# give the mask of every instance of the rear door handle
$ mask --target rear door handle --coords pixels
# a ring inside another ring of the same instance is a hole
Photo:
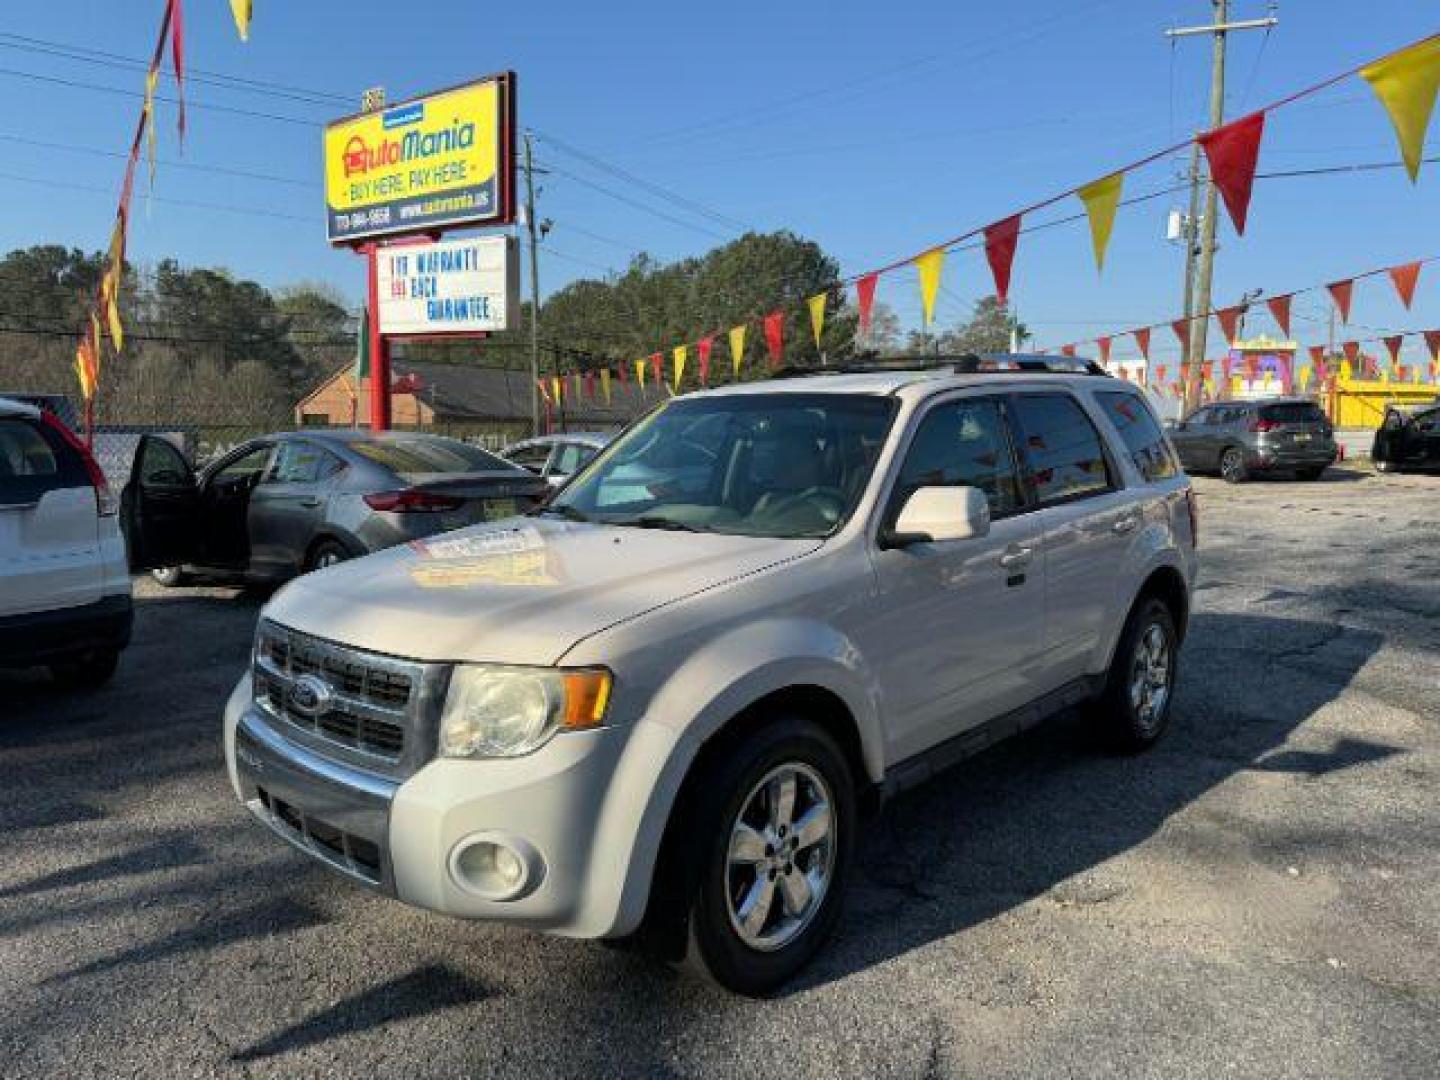
[[[999,565],[1004,569],[1009,570],[1023,568],[1029,564],[1033,550],[1026,547],[1021,547],[1008,550],[999,557]]]
[[[1125,534],[1133,530],[1138,526],[1140,519],[1138,515],[1133,514],[1129,514],[1116,520],[1112,525],[1112,530],[1117,534]]]

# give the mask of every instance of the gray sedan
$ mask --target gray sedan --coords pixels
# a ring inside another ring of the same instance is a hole
[[[193,573],[271,582],[413,539],[526,511],[548,493],[548,484],[521,468],[458,440],[420,433],[319,430],[276,434],[248,442],[219,458],[197,475],[182,454],[168,441],[147,435],[137,452],[134,472],[122,498],[122,520],[134,561],[165,565],[153,575],[164,585],[178,585]]]

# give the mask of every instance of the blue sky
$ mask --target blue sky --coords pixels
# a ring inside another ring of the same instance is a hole
[[[1164,28],[1205,22],[1211,6],[1198,0],[1032,0],[1028,3],[586,4],[479,5],[470,0],[259,4],[250,44],[237,42],[224,0],[187,3],[188,57],[192,68],[338,95],[334,104],[192,84],[192,101],[269,114],[268,119],[197,107],[180,157],[171,105],[162,106],[158,198],[134,217],[131,258],[223,266],[271,285],[322,278],[358,299],[363,283],[361,260],[324,243],[319,125],[354,108],[363,87],[383,84],[393,100],[508,67],[519,72],[521,124],[539,132],[538,158],[559,170],[543,180],[540,214],[555,220],[541,289],[622,267],[636,250],[667,259],[701,252],[737,230],[789,228],[818,241],[852,273],[893,260],[1105,172],[1202,126],[1210,57],[1204,38],[1169,43]],[[0,118],[0,244],[5,249],[48,241],[98,249],[107,238],[121,162],[137,99],[18,74],[139,91],[141,73],[47,55],[35,40],[140,58],[152,45],[161,0],[54,0],[47,4],[7,4],[0,18],[0,88],[9,104]],[[1246,237],[1236,238],[1224,220],[1216,280],[1217,304],[1257,287],[1274,293],[1440,252],[1440,163],[1430,164],[1414,187],[1396,170],[1257,183]],[[1103,278],[1095,274],[1083,223],[1021,238],[1011,293],[1039,340],[1052,343],[1178,316],[1181,252],[1164,241],[1164,216],[1179,194],[1121,210]],[[1433,7],[1410,0],[1370,0],[1363,9],[1335,0],[1282,4],[1278,30],[1236,36],[1231,52],[1229,113],[1255,107],[1438,29]],[[1357,78],[1269,118],[1261,172],[1397,159],[1385,114]],[[1415,312],[1404,312],[1382,279],[1358,285],[1351,336],[1440,325],[1440,263],[1423,271]],[[939,318],[961,317],[991,285],[980,253],[960,253],[948,260]],[[710,210],[682,208],[547,143],[554,137]],[[908,323],[919,316],[912,270],[884,278],[880,294]],[[1322,341],[1326,303],[1316,293],[1296,299],[1297,337]],[[1166,161],[1127,178],[1127,196],[1171,185],[1180,163]],[[1265,14],[1263,2],[1233,4],[1237,18]],[[619,201],[594,186],[625,195],[658,214]]]

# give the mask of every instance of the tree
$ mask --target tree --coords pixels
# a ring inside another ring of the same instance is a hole
[[[934,353],[942,355],[957,355],[1010,352],[1013,333],[1022,341],[1029,337],[1028,331],[993,294],[977,300],[970,321],[932,335],[930,348],[926,349],[923,335],[913,330],[907,340],[906,351],[911,354]]]

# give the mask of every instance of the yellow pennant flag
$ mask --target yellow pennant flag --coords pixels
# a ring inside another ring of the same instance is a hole
[[[249,26],[252,15],[252,0],[229,0],[238,34],[242,41],[248,41]]]
[[[634,361],[638,385],[643,394],[645,386],[645,376],[647,364],[645,358]]]
[[[552,395],[554,401],[558,403],[562,400],[562,396],[564,392],[563,381],[558,375],[552,377],[551,383]]]
[[[1097,271],[1103,270],[1104,261],[1122,191],[1123,173],[1114,173],[1079,188],[1077,194],[1085,207],[1089,221]]]
[[[822,332],[825,318],[826,305],[829,293],[823,292],[808,299],[807,304],[809,311],[813,334],[817,349],[820,348]]]
[[[147,72],[142,110],[147,142],[147,157],[150,189],[153,189],[156,171],[156,142],[154,108],[155,94],[161,67],[156,63]]]
[[[95,385],[93,357],[89,340],[85,338],[78,344],[75,361],[75,370],[77,379],[83,399],[89,401],[94,395]]]
[[[687,346],[683,345],[673,348],[673,389],[678,392],[681,384],[686,363],[687,355]]]
[[[1402,156],[1412,182],[1417,181],[1427,128],[1440,86],[1440,36],[1434,36],[1360,70],[1361,76],[1369,83],[1389,115],[1400,145]]]
[[[728,338],[732,362],[733,374],[738,381],[744,355],[747,327],[743,324],[732,328],[728,332]]]
[[[941,278],[941,272],[945,254],[944,250],[937,248],[917,257],[914,261],[919,277],[921,292],[923,322],[928,327],[933,321],[934,306]]]
[[[123,327],[120,317],[117,294],[111,293],[106,299],[106,318],[109,331],[116,353],[122,352],[124,340]]]
[[[602,368],[600,371],[600,380],[603,397],[607,405],[611,404],[612,399],[611,388],[611,374],[609,368]]]

